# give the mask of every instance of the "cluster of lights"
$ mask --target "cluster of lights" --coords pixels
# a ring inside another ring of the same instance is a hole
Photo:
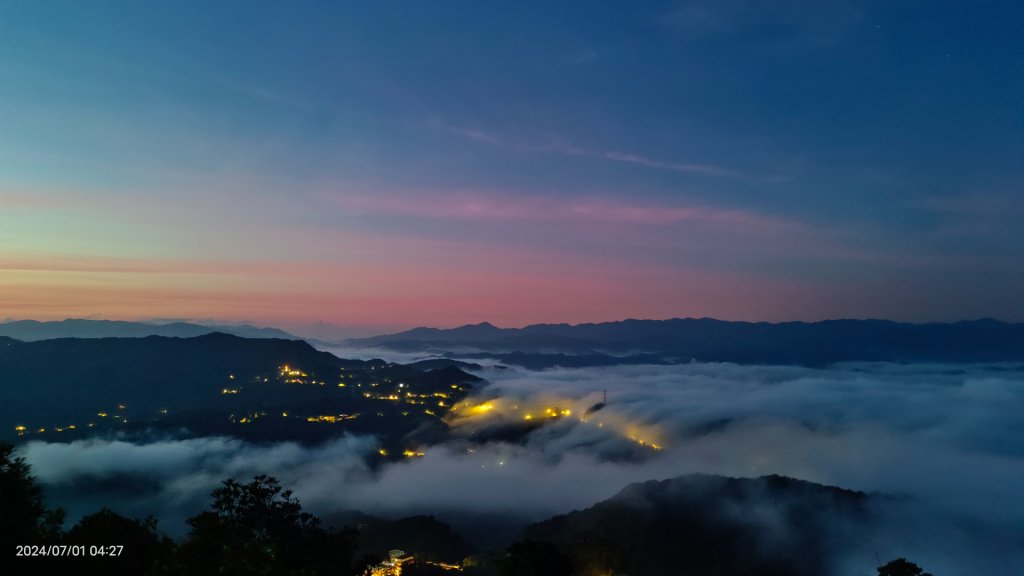
[[[466,416],[481,416],[508,411],[518,412],[522,420],[526,422],[532,422],[565,418],[573,416],[574,412],[570,409],[555,405],[538,408],[522,407],[518,404],[507,403],[499,399],[495,399],[476,404],[465,402],[454,407],[450,410]],[[617,431],[623,437],[643,447],[656,451],[663,450],[663,445],[652,439],[659,436],[657,429],[648,426],[638,425],[623,421],[617,422],[618,418],[614,416],[608,426]],[[591,420],[585,415],[578,416],[580,423],[587,423]],[[593,422],[600,428],[605,428],[605,422],[601,421]]]
[[[78,426],[74,424],[70,424],[65,426],[51,428],[53,432],[60,432],[77,430]],[[31,432],[25,425],[16,425],[15,431],[19,437],[23,436]],[[38,433],[45,433],[47,430],[44,426],[34,430]],[[91,428],[96,425],[93,423],[88,423],[87,427]]]
[[[294,368],[287,364],[279,367],[279,376],[283,378],[283,382],[287,384],[307,384],[306,378],[308,377],[308,374],[298,369]],[[309,384],[320,385],[325,385],[324,381],[318,381],[314,379],[308,382]]]
[[[634,436],[629,436],[629,439],[633,441],[642,446],[650,448],[656,451],[662,450],[662,446],[658,444],[650,442],[638,437]]]
[[[389,553],[389,558],[374,566],[370,566],[364,574],[367,576],[401,576],[403,565],[415,562],[421,562],[427,565],[440,568],[444,571],[454,571],[459,572],[463,571],[463,565],[443,562],[437,562],[425,560],[419,561],[399,550],[394,550]]]
[[[551,419],[553,418],[566,417],[573,415],[571,409],[566,409],[555,407],[546,407],[540,415],[539,417]],[[523,420],[530,421],[536,417],[531,413],[527,413],[523,416]],[[517,409],[517,406],[512,408]]]
[[[471,406],[470,411],[479,414],[484,414],[489,412],[493,410],[495,406],[493,402],[486,402],[472,407]]]
[[[328,423],[334,423],[357,418],[360,414],[340,414],[338,415],[321,415],[309,416],[306,418],[307,422]],[[287,417],[286,411],[283,416]]]
[[[111,415],[107,412],[98,412],[97,415],[102,418],[106,418],[109,417],[115,420],[119,420],[125,422],[127,422],[122,415],[116,414]],[[118,405],[118,410],[124,410],[124,405]]]
[[[280,368],[280,376],[297,377],[307,377],[307,374],[297,369],[293,369],[289,365],[285,365]]]
[[[444,392],[432,392],[420,394],[412,392],[407,384],[401,382],[396,385],[399,390],[395,393],[379,394],[372,392],[363,393],[364,398],[419,405],[427,404],[427,400],[435,402],[438,408],[446,409],[450,406],[445,401],[452,394],[462,392],[463,388],[457,384],[451,384],[452,393]],[[307,373],[288,364],[279,367],[279,374],[286,383],[306,383]],[[323,423],[333,423],[357,418],[359,414],[341,414],[337,415],[314,415],[305,417],[308,422]],[[264,411],[237,417],[232,413],[229,417],[230,421],[241,424],[248,424],[265,415]],[[96,416],[127,423],[127,419],[120,414],[101,411]],[[221,395],[236,395],[240,393],[240,387],[224,387],[221,391]],[[56,432],[77,430],[75,423],[49,429]],[[14,430],[20,437],[32,432],[28,426],[18,425]],[[493,403],[485,403],[474,408],[478,412],[488,412],[494,408]],[[402,454],[407,457],[423,456],[422,452],[407,450]],[[432,409],[424,409],[424,414],[431,416],[439,416]],[[123,404],[116,404],[116,411],[125,411],[127,406]],[[226,378],[230,381],[237,381],[236,374],[228,374]],[[45,433],[47,428],[41,427],[33,430],[39,433]],[[168,413],[168,408],[163,408],[158,411],[162,416]],[[309,381],[313,384],[325,385],[325,382],[314,380]],[[347,387],[346,382],[339,382],[337,387]],[[345,379],[346,375],[342,369],[339,379]],[[354,383],[352,379],[355,374],[347,374],[349,381]],[[381,386],[377,381],[368,385],[374,387]],[[383,382],[391,384],[390,378],[382,378]],[[91,428],[96,425],[91,422],[86,425]],[[283,412],[282,417],[288,417],[288,412]],[[268,382],[268,378],[262,378],[262,382]],[[409,415],[409,411],[403,411],[403,415]],[[377,416],[384,416],[379,411]],[[372,365],[370,370],[376,370]],[[451,405],[450,410],[456,410]]]
[[[254,412],[241,417],[236,419],[235,415],[233,414],[229,416],[230,421],[241,424],[247,424],[255,422],[259,417],[266,416],[266,412]]]

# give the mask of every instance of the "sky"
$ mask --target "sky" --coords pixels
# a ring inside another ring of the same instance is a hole
[[[1024,5],[1011,1],[715,1],[701,2],[114,2],[9,2],[0,9],[0,319],[183,319],[275,325],[318,337],[487,321],[502,325],[696,316],[771,321],[870,317],[914,321],[945,321],[985,317],[1024,322],[1024,52]]]

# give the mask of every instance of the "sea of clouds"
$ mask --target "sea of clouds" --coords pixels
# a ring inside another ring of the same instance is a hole
[[[871,573],[878,561],[905,555],[938,574],[1014,573],[1024,560],[1024,366],[846,364],[825,368],[694,363],[674,366],[634,366],[536,371],[485,369],[480,373],[489,383],[476,391],[469,404],[491,403],[493,409],[454,418],[452,440],[425,449],[425,456],[372,468],[366,460],[378,445],[373,437],[345,437],[314,448],[293,444],[255,445],[225,438],[167,439],[141,443],[112,439],[56,443],[30,442],[22,450],[53,501],[68,507],[73,517],[106,505],[129,515],[157,515],[164,530],[176,535],[186,530],[184,519],[208,505],[208,493],[227,477],[243,479],[259,473],[273,474],[294,491],[306,508],[322,515],[353,509],[389,516],[431,512],[443,518],[476,515],[503,517],[526,523],[588,506],[613,495],[629,483],[698,472],[745,477],[775,474],[901,498],[880,499],[875,522],[837,563],[837,574]],[[525,413],[538,413],[553,405],[572,415],[551,419],[519,440],[479,442],[489,431],[521,423]],[[607,406],[588,414],[606,393]]]

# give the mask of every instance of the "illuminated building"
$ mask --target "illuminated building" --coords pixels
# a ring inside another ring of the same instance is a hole
[[[414,562],[414,557],[400,550],[391,550],[388,555],[388,558],[376,566],[369,567],[364,576],[400,576],[402,573],[402,566]]]

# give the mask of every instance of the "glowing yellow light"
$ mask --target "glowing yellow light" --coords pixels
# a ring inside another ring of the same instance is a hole
[[[386,449],[382,448],[381,447],[378,451],[378,453],[382,456],[386,456],[388,455],[388,451]]]
[[[100,417],[107,417],[108,415],[108,413],[104,412],[99,412],[97,415]]]
[[[403,451],[403,456],[408,457],[421,457],[425,455],[425,453],[411,450],[406,449],[408,450]]]
[[[489,411],[494,409],[494,404],[489,402],[482,404],[478,405],[472,408],[473,411],[480,413],[485,413]]]
[[[533,418],[534,417],[530,414],[526,414],[524,417],[524,420],[532,420]]]
[[[26,428],[25,426],[18,425],[20,426],[16,426],[15,429],[18,432],[23,432],[27,429]]]
[[[288,412],[282,412],[282,417],[288,417]]]

